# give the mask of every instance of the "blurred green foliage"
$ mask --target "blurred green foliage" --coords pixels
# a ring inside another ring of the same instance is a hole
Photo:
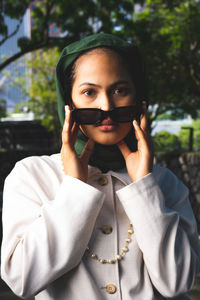
[[[194,129],[193,136],[193,148],[195,151],[199,151],[200,149],[200,119],[195,119],[197,120],[194,120],[191,127]],[[181,142],[181,148],[183,151],[187,151],[188,150],[189,142],[189,130],[183,129],[182,128],[178,135]]]
[[[0,118],[6,117],[7,113],[6,112],[6,100],[1,98],[0,99]]]
[[[189,150],[190,131],[188,129],[188,126],[186,126],[187,129],[184,129],[185,126],[183,125],[181,130],[176,134],[171,133],[166,130],[159,132],[153,136],[154,148],[155,152],[157,153],[164,152],[162,153],[171,152],[185,152]],[[198,112],[198,116],[199,116],[195,121],[194,119],[190,127],[193,128],[193,150],[195,151],[199,151],[200,149],[200,112]]]
[[[200,91],[200,38],[199,34],[200,22],[200,0],[184,0],[180,1],[160,0],[135,1],[133,0],[111,0],[107,1],[103,0],[89,0],[85,1],[77,0],[47,0],[35,3],[31,13],[32,21],[31,38],[27,39],[22,37],[18,42],[20,49],[18,54],[8,58],[0,63],[0,70],[16,59],[25,54],[36,50],[57,47],[61,49],[67,44],[79,39],[89,34],[96,32],[105,32],[117,34],[123,38],[138,45],[145,60],[147,83],[150,101],[150,121],[155,120],[158,116],[170,112],[174,119],[182,117],[186,112],[196,119],[198,109],[200,109],[200,103],[199,99]],[[2,43],[10,37],[5,22],[5,17],[9,16],[18,20],[20,25],[22,16],[32,1],[28,0],[23,1],[17,0],[6,0],[0,10],[0,32],[2,39],[0,43]],[[59,30],[60,35],[56,36],[50,36],[50,27],[53,23]]]
[[[169,131],[164,130],[160,132],[154,135],[156,136],[153,137],[154,149],[155,153],[168,153],[179,152],[181,149],[181,143],[177,135],[167,132]]]
[[[16,77],[15,84],[19,86],[23,89],[25,94],[28,98],[28,100],[17,105],[15,112],[20,112],[24,106],[26,110],[34,112],[35,118],[41,120],[42,125],[46,127],[49,131],[53,131],[55,135],[55,141],[59,140],[60,132],[60,124],[58,119],[57,106],[57,100],[55,78],[55,63],[58,59],[60,53],[57,48],[53,48],[46,51],[39,50],[32,53],[27,62],[29,68],[30,84],[27,90],[25,87],[25,78],[26,74],[20,77]]]

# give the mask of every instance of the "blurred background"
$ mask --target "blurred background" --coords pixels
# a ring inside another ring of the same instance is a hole
[[[130,42],[137,44],[140,49],[146,69],[146,77],[149,99],[149,124],[155,148],[155,162],[171,169],[190,189],[191,194],[190,199],[197,221],[200,233],[200,88],[200,0],[148,0],[144,1],[124,0],[34,0],[0,0],[0,7],[0,176],[0,213],[2,205],[2,196],[4,180],[18,160],[31,155],[51,154],[60,151],[60,126],[57,114],[57,101],[55,83],[55,66],[61,51],[66,45],[90,34],[100,32],[113,33]],[[0,300],[17,299],[2,281],[0,281]],[[191,296],[191,300],[200,299],[199,277],[198,276]]]

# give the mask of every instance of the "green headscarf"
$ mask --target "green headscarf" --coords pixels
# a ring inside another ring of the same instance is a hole
[[[128,63],[136,90],[136,97],[138,101],[146,100],[146,96],[144,88],[144,70],[137,47],[123,40],[116,36],[109,34],[100,33],[100,34],[91,35],[79,41],[73,43],[64,48],[62,52],[56,68],[56,84],[58,100],[58,112],[61,125],[63,125],[65,117],[64,107],[66,104],[71,105],[71,91],[69,74],[76,59],[83,53],[89,50],[99,47],[108,47],[120,53]],[[89,161],[90,164],[99,168],[104,172],[111,170],[118,170],[125,167],[125,161],[120,151],[116,145],[110,146],[101,145],[96,143],[92,154]],[[77,154],[80,155],[88,139],[79,129],[79,132],[75,146]],[[124,140],[132,151],[136,150],[137,145],[133,128]]]

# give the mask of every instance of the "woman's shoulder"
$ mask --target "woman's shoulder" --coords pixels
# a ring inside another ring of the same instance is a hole
[[[158,165],[154,165],[153,168],[152,172],[157,181],[161,182],[165,182],[166,180],[166,184],[168,182],[173,183],[171,182],[182,183],[181,179],[177,177],[175,173],[171,170],[165,167]]]
[[[187,196],[189,192],[188,188],[185,185],[180,178],[177,177],[170,169],[157,165],[156,164],[153,168],[153,173],[154,177],[158,183],[162,191],[166,196],[168,198],[169,196],[169,198],[173,195],[177,195],[181,196],[182,195]]]
[[[56,154],[49,155],[33,156],[29,156],[24,158],[20,160],[16,163],[16,166],[25,167],[31,167],[46,164],[51,164],[53,165],[60,162],[60,153]]]
[[[157,180],[162,180],[164,178],[173,179],[171,178],[175,179],[178,179],[176,175],[169,169],[166,167],[165,167],[158,165],[154,165],[153,168],[152,172],[154,176],[155,176]]]
[[[9,175],[13,175],[18,174],[19,177],[20,175],[24,177],[26,174],[30,176],[30,175],[35,176],[33,175],[41,176],[45,174],[46,173],[52,172],[59,173],[62,171],[62,165],[61,161],[60,154],[55,154],[51,155],[33,156],[32,156],[24,158],[16,163],[13,169]]]

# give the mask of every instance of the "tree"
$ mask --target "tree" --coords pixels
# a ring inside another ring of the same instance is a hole
[[[18,42],[20,49],[19,53],[1,63],[0,70],[16,58],[21,56],[36,49],[49,48],[57,46],[61,49],[67,44],[84,36],[94,32],[101,32],[115,33],[129,41],[136,42],[145,58],[145,63],[147,67],[147,81],[150,103],[153,107],[151,110],[151,123],[159,115],[163,113],[170,112],[174,117],[181,116],[186,112],[194,118],[197,116],[197,111],[200,107],[199,94],[200,96],[200,77],[199,73],[200,65],[200,38],[199,34],[200,22],[200,0],[185,0],[181,1],[159,0],[136,1],[130,0],[90,0],[86,1],[76,0],[46,0],[37,2],[36,6],[32,12],[32,16],[34,23],[31,34],[31,39],[22,38]],[[17,7],[18,17],[20,21],[20,14],[24,11],[24,7],[29,5],[31,1],[25,0],[22,5],[20,0],[5,0],[7,9],[2,12],[13,17]],[[59,28],[62,35],[58,37],[50,37],[48,31],[50,24],[54,24]],[[137,12],[134,7],[137,2],[143,5],[143,10]]]
[[[176,151],[181,152],[188,152],[190,147],[190,128],[193,129],[193,150],[195,151],[199,151],[200,149],[200,110],[196,113],[198,114],[198,117],[195,121],[194,119],[192,123],[189,127],[187,124],[185,126],[183,125],[181,130],[176,134],[172,134],[165,130],[162,131],[156,134],[153,137],[155,152],[172,152]]]
[[[136,40],[146,59],[148,78],[148,87],[151,104],[157,104],[154,108],[154,112],[151,117],[152,122],[160,114],[169,111],[176,117],[183,116],[185,112],[191,115],[195,118],[197,115],[197,111],[200,107],[200,77],[199,73],[200,63],[200,37],[198,28],[200,27],[200,0],[169,1],[165,0],[150,0],[146,2],[146,9],[142,12],[136,15],[134,24],[132,25]]]
[[[29,71],[29,76],[31,77],[30,86],[26,90],[24,83],[26,74],[22,77],[17,77],[14,83],[24,89],[24,92],[29,99],[17,107],[18,111],[19,109],[25,106],[28,110],[34,112],[35,118],[41,120],[41,124],[54,133],[55,137],[55,143],[59,142],[60,132],[60,124],[58,119],[57,106],[57,100],[55,80],[55,61],[57,61],[60,54],[57,48],[52,48],[47,51],[43,51],[39,50],[34,52],[31,56],[27,62],[31,75]]]
[[[0,120],[2,117],[6,117],[6,103],[5,99],[0,98]]]
[[[0,67],[0,71],[13,61],[28,53],[38,49],[49,48],[57,46],[63,48],[67,44],[84,36],[96,32],[102,32],[100,31],[111,32],[114,30],[115,25],[126,19],[126,15],[132,15],[134,10],[134,3],[143,3],[144,1],[140,0],[136,1],[132,0],[111,0],[107,1],[103,0],[89,0],[85,1],[77,0],[47,0],[34,2],[30,0],[1,0],[0,5],[0,34],[2,37],[0,45],[3,43],[17,32],[22,21],[23,15],[28,7],[32,7],[31,12],[32,21],[31,38],[29,39],[25,37],[18,39],[18,45],[20,48],[19,52],[1,62]],[[15,30],[10,35],[4,18],[7,16],[19,20]],[[49,29],[53,23],[59,30],[61,34],[59,37],[54,37],[49,34]],[[116,16],[120,18],[120,22],[116,20]]]
[[[177,152],[181,151],[181,144],[177,135],[173,134],[170,133],[165,130],[155,134],[154,138],[153,136],[153,141],[156,154],[157,153],[161,152],[164,153],[168,153]]]
[[[22,22],[23,18],[23,16],[29,5],[32,1],[30,0],[22,0],[24,1],[16,0],[0,0],[0,36],[1,34],[0,46],[10,38],[14,36],[18,31]],[[10,18],[18,20],[16,27],[12,32],[8,32],[8,27],[5,21],[6,17],[7,16],[11,17]]]
[[[195,151],[199,151],[200,149],[200,120],[199,118],[195,120],[194,120],[192,124],[191,128],[193,128],[193,148]],[[189,134],[190,134],[189,130],[185,129],[184,130],[184,125],[183,127],[178,134],[179,139],[181,142],[181,147],[183,151],[188,151],[189,147]],[[198,117],[200,117],[200,112],[198,112]]]

